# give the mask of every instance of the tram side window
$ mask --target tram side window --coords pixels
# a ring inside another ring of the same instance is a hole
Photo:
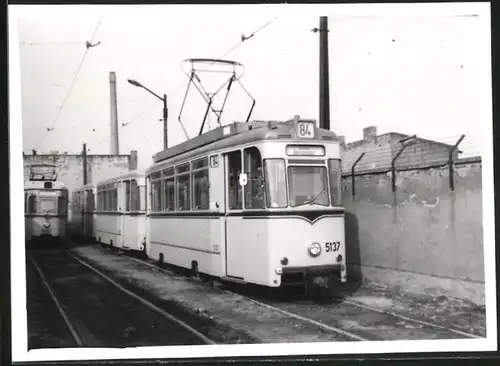
[[[95,195],[93,191],[91,190],[89,190],[89,195],[90,199],[89,206],[89,211],[91,212],[95,211],[96,206],[95,203]]]
[[[139,186],[138,189],[138,195],[139,193],[138,202],[139,207],[138,205],[140,211],[145,211],[147,207],[146,208],[147,200],[147,185],[143,185],[145,186]]]
[[[127,193],[128,191],[127,197],[127,201],[131,203],[126,207],[127,211],[138,211],[138,199],[139,199],[137,186],[137,182],[134,178],[129,182],[127,182]]]
[[[190,167],[189,163],[187,163],[176,167],[177,192],[177,209],[181,211],[186,211],[190,210],[190,194],[191,192],[190,188],[191,176],[190,171]]]
[[[209,178],[208,161],[208,157],[206,157],[193,162],[192,164],[193,198],[193,209],[198,210],[209,210]]]
[[[330,180],[330,186],[331,202],[332,206],[342,206],[342,194],[341,171],[341,163],[339,159],[328,159],[328,165]]]
[[[162,203],[161,194],[161,180],[155,180],[151,182],[152,190],[152,201],[151,203],[152,207],[152,211],[156,212],[161,211],[161,201]]]
[[[133,199],[131,192],[131,182],[129,181],[124,181],[125,187],[125,211],[130,211],[131,209],[131,203]]]
[[[113,188],[111,192],[112,192],[112,203],[111,210],[114,211],[118,211],[118,193],[117,188]]]
[[[264,159],[266,195],[266,202],[268,207],[272,208],[287,207],[287,202],[285,170],[285,163],[283,159]]]
[[[168,168],[163,170],[163,197],[164,199],[162,209],[164,211],[171,211],[175,210],[175,172],[174,168]]]
[[[173,176],[168,178],[164,180],[164,182],[166,198],[165,199],[165,210],[170,211],[174,211],[175,209],[175,180]]]
[[[245,209],[260,209],[265,207],[264,194],[264,184],[262,166],[262,161],[260,152],[257,147],[246,148],[244,152],[245,160],[244,158],[245,169],[244,171],[247,175],[247,184],[244,188],[245,192]]]
[[[242,171],[241,162],[241,151],[237,150],[228,154],[228,193],[229,209],[242,209],[242,188],[239,182],[239,176]]]
[[[104,192],[104,209],[105,211],[109,211],[110,209],[110,191],[106,189]]]
[[[98,211],[102,211],[102,193],[103,192],[99,191],[97,193],[97,205]]]
[[[57,210],[58,214],[63,215],[65,215],[67,212],[67,197],[64,195],[62,195],[57,197]]]

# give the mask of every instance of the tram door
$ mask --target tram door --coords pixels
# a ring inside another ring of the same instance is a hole
[[[265,207],[263,187],[262,162],[260,151],[257,147],[248,147],[240,151],[235,151],[227,154],[225,159],[226,191],[226,261],[227,275],[248,281],[260,281],[259,272],[255,270],[256,263],[266,252],[264,231],[265,227],[259,219],[259,214]]]
[[[226,154],[224,159],[225,165],[225,192],[226,196],[225,205],[225,225],[226,227],[225,234],[226,269],[226,276],[244,280],[243,276],[245,265],[244,229],[243,210],[243,188],[240,184],[240,175],[242,171],[242,153],[240,149]]]

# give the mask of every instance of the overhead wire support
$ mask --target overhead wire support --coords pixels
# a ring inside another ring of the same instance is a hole
[[[93,44],[92,42],[96,35],[101,23],[101,20],[99,20],[95,28],[90,41],[86,41],[86,48],[84,53],[79,64],[65,96],[61,105],[58,109],[52,125],[46,129],[46,132],[39,144],[42,145],[48,133],[54,130],[59,120],[60,114],[64,108],[79,75],[81,70],[90,48],[97,46],[100,42]]]
[[[200,126],[199,135],[202,135],[209,113],[212,112],[217,118],[217,123],[222,127],[221,119],[228,97],[230,91],[235,81],[236,81],[241,85],[243,89],[250,97],[253,100],[252,111],[255,104],[255,101],[243,86],[239,80],[244,74],[244,66],[238,62],[219,59],[202,59],[198,58],[194,59],[188,59],[184,60],[183,64],[190,63],[190,70],[184,70],[181,65],[181,68],[189,79],[188,85],[182,105],[179,113],[178,120],[182,126],[181,116],[183,112],[189,89],[192,83],[207,104],[203,119]],[[206,64],[210,65],[217,64],[220,66],[230,67],[230,71],[226,70],[216,70],[213,72],[226,73],[231,73],[230,77],[226,80],[213,92],[208,92],[205,88],[198,74],[201,70],[195,66],[197,64]],[[214,108],[214,98],[226,87],[226,93],[223,100],[222,106],[218,109]],[[249,117],[248,115],[247,120],[248,122]]]

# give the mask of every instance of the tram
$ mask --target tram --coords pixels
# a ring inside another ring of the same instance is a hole
[[[145,197],[145,176],[144,172],[138,171],[133,171],[123,175],[97,183],[94,190],[88,190],[88,198],[97,204],[91,211],[89,206],[89,213],[93,218],[93,234],[97,242],[124,250],[144,253],[146,240]]]
[[[344,209],[342,205],[340,144],[334,132],[318,128],[314,120],[296,118],[285,122],[262,121],[235,123],[220,127],[154,155],[155,163],[145,172],[148,190],[146,252],[149,258],[225,280],[274,287],[302,284],[309,284],[319,278],[335,279],[341,282],[347,282],[344,224]]]
[[[56,166],[48,164],[34,164],[29,167],[29,178],[24,182],[25,204],[25,235],[27,243],[32,246],[50,246],[60,244],[64,244],[67,238],[68,212],[68,190],[64,183],[57,180]]]

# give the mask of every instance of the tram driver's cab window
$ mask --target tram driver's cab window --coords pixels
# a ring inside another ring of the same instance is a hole
[[[285,167],[285,163],[284,159],[265,159],[264,162],[266,194],[266,204],[268,208],[284,208],[288,206],[287,199],[287,193]]]
[[[245,167],[244,171],[247,175],[247,184],[244,188],[245,194],[245,209],[260,209],[265,208],[265,196],[264,192],[265,188],[263,171],[262,166],[262,161],[260,151],[255,146],[244,150],[245,159],[244,160]]]
[[[242,172],[241,159],[241,151],[238,150],[227,154],[228,162],[228,201],[230,209],[242,209],[242,188],[239,182],[239,176]]]

